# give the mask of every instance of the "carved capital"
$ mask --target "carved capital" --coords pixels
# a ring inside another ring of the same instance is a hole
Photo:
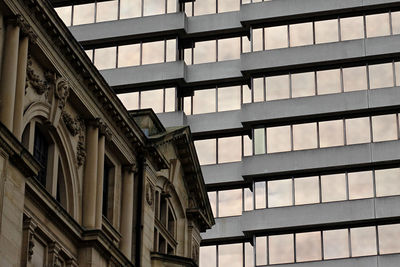
[[[136,174],[138,172],[138,168],[136,162],[132,163],[134,164],[126,165],[123,166],[123,171],[130,172]]]
[[[60,260],[60,256],[59,254],[61,250],[61,246],[56,242],[53,242],[49,244],[48,248],[49,254],[48,252],[49,258],[49,266],[57,267],[61,267],[62,266],[62,262]]]
[[[30,217],[24,215],[23,224],[24,237],[23,237],[26,248],[26,257],[24,254],[23,261],[30,261],[32,258],[33,253],[33,249],[35,245],[34,241],[35,233],[37,227],[37,223]]]

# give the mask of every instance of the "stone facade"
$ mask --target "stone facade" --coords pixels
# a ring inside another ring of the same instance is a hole
[[[201,238],[200,233],[211,227],[214,222],[203,179],[189,128],[185,127],[169,129],[164,128],[151,110],[128,113],[46,0],[0,0],[0,266],[197,266]]]

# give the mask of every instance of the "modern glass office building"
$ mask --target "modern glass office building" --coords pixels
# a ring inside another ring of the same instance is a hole
[[[199,257],[201,267],[243,267],[281,264],[285,266],[374,267],[398,267],[400,259],[400,86],[400,1],[380,0],[276,0],[269,1],[231,0],[139,0],[83,1],[71,6],[71,1],[52,0],[57,12],[128,109],[154,108],[165,126],[190,125],[216,219],[216,225],[204,235]]]

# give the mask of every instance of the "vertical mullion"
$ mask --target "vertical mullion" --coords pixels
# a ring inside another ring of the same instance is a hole
[[[351,235],[351,231],[349,227],[348,230],[348,238],[349,254],[349,258],[352,258],[352,248]]]
[[[121,7],[121,0],[118,0],[117,9],[117,20],[120,20],[120,16],[121,10],[120,11]]]
[[[320,125],[319,127],[320,122],[318,121],[316,122],[317,138],[317,148],[320,148],[320,129],[319,131]]]
[[[389,21],[390,31],[390,35],[393,35],[393,31],[392,20],[392,11],[390,11],[388,12],[389,16]]]
[[[345,174],[346,190],[346,200],[350,200],[349,193],[349,182],[348,177],[348,173],[346,170]]]
[[[341,18],[339,15],[338,20],[338,41],[341,42],[342,41],[341,38],[341,25],[340,20],[341,22]]]
[[[118,68],[118,64],[119,62],[118,63],[119,59],[118,61],[119,57],[119,47],[121,46],[116,46],[116,61],[115,68]]]
[[[320,233],[321,241],[321,260],[324,260],[325,256],[324,255],[324,249],[323,236],[323,232],[321,229]]]
[[[98,22],[97,21],[97,0],[94,2],[94,23]]]

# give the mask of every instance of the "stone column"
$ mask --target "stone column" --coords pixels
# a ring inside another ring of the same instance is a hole
[[[28,55],[29,37],[25,35],[21,40],[19,45],[18,60],[17,74],[16,83],[15,100],[14,111],[14,117],[13,132],[16,137],[21,141],[22,134],[23,128],[22,130],[23,124],[23,107],[25,92],[26,79],[27,63]]]
[[[123,169],[122,194],[121,220],[121,237],[120,248],[126,257],[131,260],[132,256],[131,254],[132,250],[132,237],[134,224],[133,226],[133,217],[134,195],[134,174],[137,170],[132,166],[128,166]]]
[[[97,177],[97,186],[96,207],[96,218],[95,225],[96,229],[101,229],[102,223],[102,217],[103,195],[104,165],[105,143],[105,137],[102,133],[99,138],[98,147],[98,153],[97,160],[98,158]]]
[[[95,228],[96,206],[97,177],[98,149],[98,139],[99,133],[98,124],[96,120],[89,122],[87,126],[86,149],[86,159],[84,175],[83,182],[83,194],[82,198],[83,206],[83,226],[87,228]]]
[[[20,30],[19,26],[17,26],[15,21],[9,21],[6,30],[5,40],[4,47],[4,55],[2,65],[2,69],[0,83],[0,121],[11,131],[13,131],[13,122],[14,106],[15,98],[16,80],[17,72],[18,54],[19,40]]]

